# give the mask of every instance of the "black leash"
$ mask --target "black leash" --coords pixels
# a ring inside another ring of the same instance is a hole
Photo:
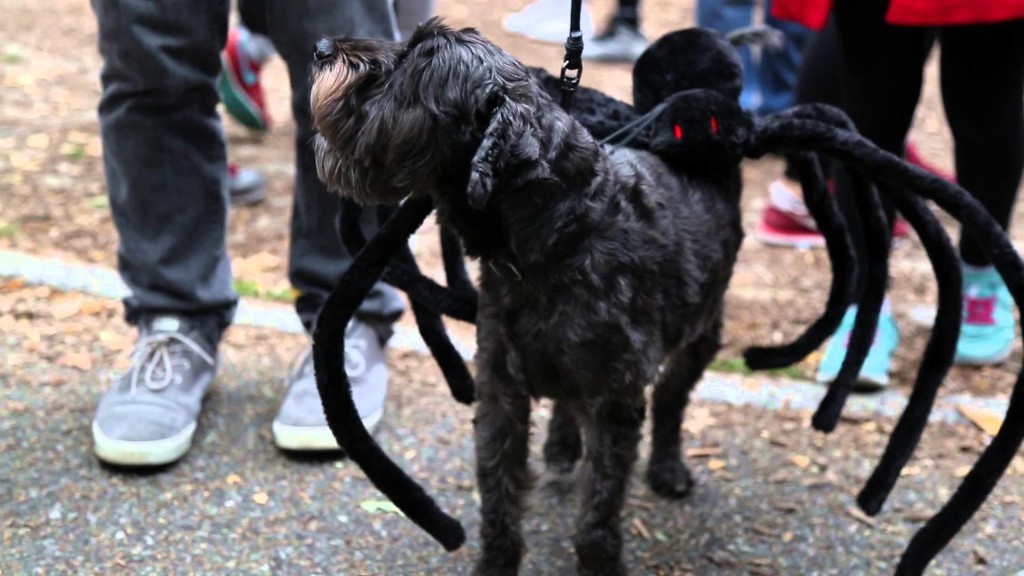
[[[582,35],[580,22],[582,6],[582,0],[572,0],[571,11],[570,32],[565,44],[565,56],[561,70],[560,80],[562,93],[561,100],[561,105],[567,112],[570,108],[573,96],[582,76],[582,53],[584,45]]]

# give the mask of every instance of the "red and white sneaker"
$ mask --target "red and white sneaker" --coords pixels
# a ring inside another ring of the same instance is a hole
[[[754,231],[755,237],[766,245],[803,249],[825,247],[825,241],[802,199],[781,180],[776,180],[769,185],[769,204],[762,213],[761,219]],[[902,217],[897,217],[893,225],[893,238],[898,240],[908,237],[910,228]]]
[[[229,30],[227,42],[221,53],[222,70],[218,78],[217,87],[228,113],[239,122],[248,128],[259,131],[267,131],[271,124],[271,119],[265,103],[264,91],[260,82],[260,75],[262,64],[249,56],[244,44],[250,41],[252,33],[243,28],[235,27]]]
[[[921,155],[917,147],[907,140],[904,147],[905,153],[905,160],[911,164],[919,167],[940,177],[955,184],[957,180],[954,175],[939,168],[925,159]]]
[[[782,180],[776,180],[769,185],[769,203],[762,212],[761,219],[754,231],[755,237],[766,245],[799,248],[804,249],[824,246],[825,242],[805,204]]]

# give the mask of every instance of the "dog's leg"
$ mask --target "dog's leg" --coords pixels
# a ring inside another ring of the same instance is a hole
[[[653,397],[652,417],[653,421],[652,446],[646,477],[651,489],[657,494],[672,498],[683,498],[692,488],[692,478],[681,456],[681,427],[683,416],[691,391],[720,347],[721,319],[713,327],[695,341],[677,349],[671,355],[661,379],[656,385]]]
[[[574,543],[577,557],[578,573],[582,576],[623,576],[627,574],[622,555],[621,511],[632,466],[636,460],[642,425],[645,415],[645,403],[642,394],[638,389],[637,393],[603,400],[585,416],[586,462],[588,477],[585,487]]]
[[[529,428],[530,398],[524,386],[514,380],[508,373],[501,360],[492,361],[498,355],[489,350],[479,357],[481,368],[478,381],[478,397],[474,421],[478,485],[481,496],[481,539],[482,555],[475,569],[476,576],[511,576],[517,573],[524,548],[520,527],[523,499],[530,482],[527,465]]]
[[[553,413],[548,430],[548,436],[543,449],[544,459],[547,471],[557,476],[565,476],[571,473],[582,454],[582,442],[578,423],[567,401],[554,401]]]

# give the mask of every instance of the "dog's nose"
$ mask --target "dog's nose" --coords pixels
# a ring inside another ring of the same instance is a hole
[[[332,58],[334,56],[334,52],[332,42],[328,39],[324,38],[319,40],[315,45],[314,54],[314,61],[319,63]]]

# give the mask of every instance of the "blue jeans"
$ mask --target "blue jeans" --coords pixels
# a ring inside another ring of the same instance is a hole
[[[765,24],[783,32],[787,38],[781,50],[761,49],[759,55],[754,54],[749,46],[740,47],[740,55],[744,71],[743,87],[740,98],[740,105],[745,109],[759,115],[772,113],[791,106],[795,99],[795,87],[804,49],[813,32],[804,26],[771,18],[770,14],[771,0],[766,0]],[[755,0],[697,0],[697,25],[724,33],[752,25],[753,20]]]
[[[132,295],[125,301],[127,322],[135,324],[144,316],[167,313],[191,317],[210,330],[213,342],[232,319],[237,300],[225,241],[228,212],[227,161],[215,85],[228,26],[229,0],[91,0],[98,24],[100,52],[104,59],[99,117],[108,192],[119,239],[118,268]],[[326,297],[351,261],[335,230],[339,200],[318,180],[311,140],[313,133],[309,108],[309,67],[314,42],[324,34],[395,38],[395,21],[388,0],[266,0],[266,31],[288,67],[296,132],[295,192],[290,233],[289,278],[299,294],[295,308],[308,330]],[[402,311],[402,302],[394,292],[379,284],[360,308],[360,315],[384,333]],[[374,233],[373,210],[366,210],[365,232]]]

